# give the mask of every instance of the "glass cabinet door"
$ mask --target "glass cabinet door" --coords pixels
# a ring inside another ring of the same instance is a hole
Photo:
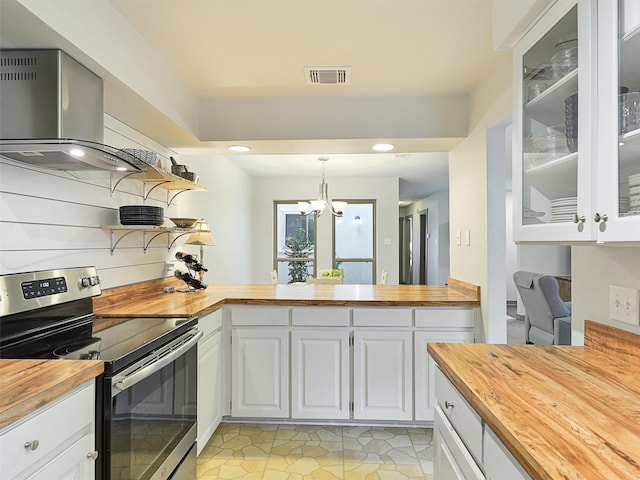
[[[592,35],[590,2],[579,1],[575,2],[560,1],[529,33],[515,52],[516,70],[520,77],[516,87],[520,94],[515,108],[514,131],[519,137],[515,151],[520,160],[514,169],[514,192],[520,196],[519,209],[514,208],[518,227],[514,232],[515,241],[583,241],[592,239],[591,226],[585,220],[584,211],[590,209],[591,197],[584,192],[589,190],[592,152],[588,133],[590,128],[592,56],[594,35]]]
[[[599,224],[599,239],[603,241],[640,241],[640,0],[616,0],[599,4],[599,37],[600,41],[599,60],[599,109],[600,115],[599,132],[598,165],[600,178],[598,207],[593,219]]]
[[[618,104],[619,162],[619,216],[640,215],[640,2],[636,0],[619,0],[619,25],[621,30],[618,37],[618,52],[619,64],[618,69],[619,81]]]

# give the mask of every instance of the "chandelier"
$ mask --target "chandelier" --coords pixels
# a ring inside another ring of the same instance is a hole
[[[331,202],[328,197],[328,185],[325,181],[325,177],[324,173],[325,163],[330,159],[327,157],[319,157],[318,159],[322,164],[322,181],[319,186],[319,194],[318,199],[307,202],[298,202],[301,215],[308,215],[312,213],[319,217],[327,206],[332,215],[339,217],[342,217],[348,202],[340,201],[335,201]]]

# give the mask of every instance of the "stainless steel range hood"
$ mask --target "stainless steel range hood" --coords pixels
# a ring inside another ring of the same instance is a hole
[[[103,80],[60,50],[0,50],[0,155],[13,160],[41,167],[65,170],[103,170],[136,171],[141,170],[140,162],[126,152],[104,145]]]

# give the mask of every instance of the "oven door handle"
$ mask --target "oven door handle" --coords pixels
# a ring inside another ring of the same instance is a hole
[[[174,361],[194,346],[203,335],[203,331],[198,331],[191,338],[174,350],[163,356],[159,357],[154,361],[131,374],[114,377],[112,381],[112,397],[113,397],[126,390],[160,370]],[[142,364],[147,363],[143,360]]]

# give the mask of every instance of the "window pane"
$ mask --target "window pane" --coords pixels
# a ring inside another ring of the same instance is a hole
[[[278,261],[277,264],[278,283],[283,284],[287,284],[299,282],[306,282],[306,278],[312,275],[314,262],[312,261]]]
[[[374,253],[373,242],[374,236],[373,203],[349,203],[347,208],[343,217],[336,218],[335,223],[335,254],[336,258],[373,258]]]
[[[274,260],[278,276],[278,283],[306,282],[306,277],[313,274],[315,261],[315,216],[300,216],[297,202],[285,203],[275,202],[275,245]]]
[[[338,268],[343,269],[344,273],[344,277],[343,282],[346,284],[373,284],[373,262],[371,261],[362,262],[342,261],[338,261]]]

